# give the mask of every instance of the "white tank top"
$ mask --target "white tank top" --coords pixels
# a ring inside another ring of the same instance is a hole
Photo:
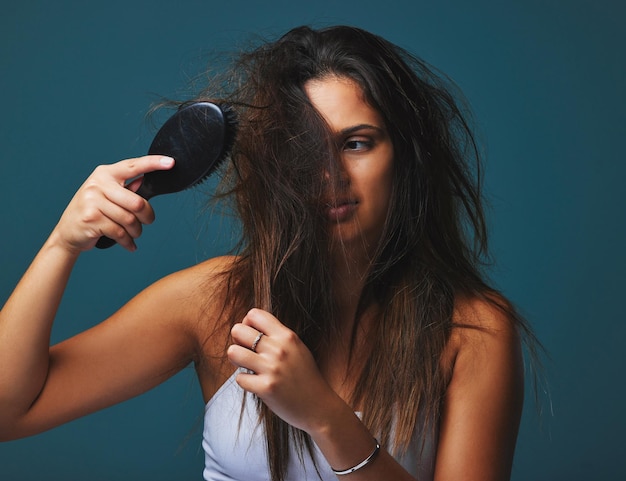
[[[242,415],[242,397],[244,392],[235,381],[236,371],[219,389],[206,405],[205,409],[202,445],[205,453],[205,468],[203,474],[205,481],[268,481],[270,477],[263,425],[259,423],[256,405],[252,395],[247,396]],[[421,481],[432,481],[435,457],[436,439],[427,439],[420,454],[421,442],[419,432],[415,432],[410,448],[405,455],[396,459],[404,468]],[[292,446],[285,481],[305,481],[309,480],[338,481],[320,451],[314,445],[314,450],[319,476],[306,449],[302,461]]]

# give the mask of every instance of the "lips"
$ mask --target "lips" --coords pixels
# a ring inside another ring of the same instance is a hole
[[[358,203],[355,199],[350,199],[340,200],[339,199],[335,202],[327,204],[326,212],[329,220],[336,222],[342,222],[347,220],[352,217],[352,216],[356,210]]]

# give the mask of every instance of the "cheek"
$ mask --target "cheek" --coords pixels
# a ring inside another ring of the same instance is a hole
[[[393,179],[393,170],[381,170],[377,169],[376,175],[372,175],[368,179],[367,185],[363,185],[365,197],[369,199],[369,215],[372,216],[372,220],[378,223],[383,222],[387,216],[391,202]]]
[[[381,200],[386,200],[386,206],[389,202],[393,188],[394,174],[393,162],[389,162],[387,166],[380,172],[375,183],[374,188],[377,188],[380,192]]]
[[[381,203],[385,217],[389,211],[389,207],[391,203],[391,199],[393,190],[391,176],[389,176],[384,185],[384,188],[381,184]]]

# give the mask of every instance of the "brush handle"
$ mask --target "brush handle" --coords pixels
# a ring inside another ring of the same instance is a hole
[[[108,237],[104,236],[103,236],[97,241],[96,246],[99,249],[104,249],[109,248],[116,244],[116,241]]]

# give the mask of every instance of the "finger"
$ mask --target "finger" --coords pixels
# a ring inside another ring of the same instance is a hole
[[[125,185],[126,189],[127,189],[133,192],[137,192],[143,182],[143,176],[139,176],[141,177],[136,178],[129,182]]]
[[[167,156],[157,155],[148,155],[142,157],[127,159],[114,164],[116,173],[120,172],[125,181],[126,180],[141,176],[149,172],[161,170],[168,170],[172,168],[175,162],[173,158]]]
[[[101,212],[104,218],[122,229],[124,232],[120,231],[118,235],[123,236],[127,235],[134,239],[138,238],[142,233],[142,223],[134,213],[127,210],[117,204],[109,202],[104,204],[101,209]],[[115,239],[115,237],[110,237]]]
[[[242,321],[242,324],[249,326],[267,335],[271,335],[272,333],[276,333],[282,329],[287,329],[278,319],[268,312],[264,310],[256,308],[252,308],[246,315]]]
[[[113,186],[104,191],[105,198],[112,203],[117,205],[137,218],[137,220],[143,224],[151,224],[155,218],[155,213],[148,201],[126,188],[119,186]]]
[[[135,251],[137,247],[132,236],[121,226],[109,220],[108,222],[102,224],[100,231],[100,235],[97,237],[96,242],[101,237],[108,237],[129,251]]]
[[[263,358],[244,346],[233,344],[227,349],[227,356],[230,362],[237,367],[249,370],[255,373],[262,373],[264,368],[265,362]]]
[[[136,216],[122,207],[109,201],[98,187],[88,186],[74,198],[64,213],[57,227],[65,225],[66,235],[72,244],[80,245],[82,250],[92,248],[103,235],[109,237],[127,248],[134,249],[133,236],[138,237],[141,233],[141,225]]]
[[[90,237],[93,239],[94,245],[100,237],[105,236],[112,239],[125,248],[132,251],[136,250],[136,246],[134,240],[140,236],[142,232],[142,225],[137,219],[133,213],[127,211],[115,204],[108,202],[103,204],[97,212],[92,213],[92,219],[88,224],[92,233]]]
[[[231,330],[231,335],[234,342],[241,346],[256,352],[261,342],[261,338],[264,337],[264,333],[261,332],[254,328],[241,323],[235,324]]]
[[[237,383],[241,388],[250,393],[258,395],[261,390],[259,377],[256,374],[244,371],[242,371],[237,374],[235,379]]]
[[[273,354],[280,354],[276,350],[280,344],[284,347],[290,346],[299,348],[301,341],[294,331],[290,329],[280,322],[275,316],[264,310],[255,308],[250,310],[246,315],[242,321],[243,325],[248,326],[260,332],[264,333],[264,338],[259,342],[263,342],[263,352],[268,354],[274,347]]]
[[[129,179],[133,179],[149,172],[160,170],[167,170],[172,168],[175,162],[173,158],[160,155],[149,155],[145,156],[123,160],[109,166],[111,174],[114,176],[120,185],[124,185]]]

